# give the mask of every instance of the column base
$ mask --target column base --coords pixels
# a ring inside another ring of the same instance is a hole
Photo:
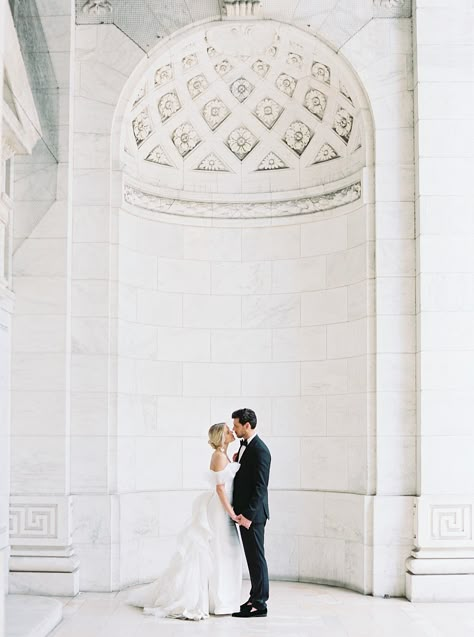
[[[415,575],[411,573],[406,573],[406,595],[409,601],[414,602],[474,602],[474,574],[459,574]]]
[[[21,549],[13,547],[10,561],[9,590],[10,594],[62,596],[74,597],[79,591],[79,569],[80,563],[72,548],[60,549],[46,551],[39,548],[35,549]],[[51,554],[45,555],[47,551]],[[24,553],[22,556],[17,553]]]
[[[73,597],[79,593],[79,568],[72,572],[53,572],[11,571],[9,579],[9,594],[32,595],[39,595],[60,597],[62,596]]]

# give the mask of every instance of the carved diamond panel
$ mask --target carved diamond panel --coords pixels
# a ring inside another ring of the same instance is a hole
[[[279,90],[289,96],[292,97],[296,88],[297,80],[293,77],[287,74],[283,73],[278,76],[276,81],[276,85]]]
[[[301,69],[301,68],[303,64],[303,60],[302,56],[298,54],[293,52],[289,52],[287,58],[287,64],[294,67]]]
[[[218,98],[216,98],[208,102],[204,107],[202,113],[203,117],[211,130],[213,131],[217,129],[224,120],[230,115],[230,111],[226,105]]]
[[[187,84],[189,93],[193,99],[197,98],[200,95],[206,91],[209,85],[209,84],[206,78],[203,74],[199,74],[189,80]]]
[[[314,160],[313,164],[323,163],[339,157],[338,153],[335,150],[330,144],[324,143],[319,150]]]
[[[168,64],[156,70],[154,82],[156,89],[160,87],[173,79],[174,75],[172,66]]]
[[[254,91],[254,86],[245,78],[241,77],[233,82],[230,87],[231,92],[234,97],[241,103],[245,101],[250,95]]]
[[[277,155],[273,152],[270,152],[262,159],[258,166],[257,171],[263,171],[276,170],[281,169],[288,168],[287,164]]]
[[[197,65],[198,61],[197,54],[193,53],[182,58],[182,66],[184,71],[186,71]]]
[[[258,141],[251,131],[244,127],[239,127],[230,134],[227,140],[227,144],[230,150],[235,154],[238,159],[243,160],[255,147]]]
[[[201,140],[199,136],[190,123],[185,123],[175,130],[172,136],[172,140],[180,154],[184,157],[197,147]]]
[[[229,60],[225,59],[219,63],[215,65],[215,69],[218,74],[222,77],[229,73],[233,68],[233,67]]]
[[[331,78],[330,68],[326,65],[316,61],[312,66],[312,74],[316,79],[329,85],[330,85],[330,76]]]
[[[336,113],[333,129],[344,142],[348,143],[352,129],[353,123],[353,118],[347,110],[341,107],[339,107]]]
[[[201,161],[195,169],[195,170],[211,172],[231,172],[228,168],[220,158],[214,153],[211,153],[201,160]]]
[[[316,89],[310,89],[306,94],[304,101],[304,105],[306,109],[321,120],[323,119],[324,114],[327,104],[327,97],[320,91]]]
[[[171,116],[180,111],[182,107],[177,94],[173,90],[173,92],[165,94],[158,102],[158,109],[161,119],[163,123],[167,121]]]
[[[343,83],[341,81],[339,85],[340,87],[340,92],[352,105],[353,103],[353,101],[347,89]]]
[[[166,166],[173,166],[172,162],[169,159],[163,150],[162,145],[157,145],[145,158],[146,161]]]
[[[283,112],[284,109],[274,100],[270,98],[265,98],[258,103],[255,110],[255,114],[258,119],[270,130],[274,125]]]
[[[145,109],[139,113],[139,114],[132,122],[133,133],[138,147],[151,135],[153,131],[150,119],[148,113],[147,109]]]
[[[264,60],[259,59],[254,62],[252,66],[253,71],[263,78],[267,75],[270,68],[270,65],[263,61]]]
[[[299,155],[302,155],[312,138],[313,133],[306,124],[300,121],[295,121],[290,125],[285,134],[283,140],[289,147]]]

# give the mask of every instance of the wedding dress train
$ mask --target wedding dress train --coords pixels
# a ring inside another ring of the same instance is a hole
[[[228,464],[223,471],[215,472],[209,470],[208,475],[213,491],[200,495],[194,503],[191,522],[178,537],[178,548],[165,572],[155,581],[131,592],[127,600],[129,604],[143,608],[145,613],[163,617],[196,620],[206,619],[210,614],[229,614],[239,609],[242,578],[242,553],[239,534],[236,526],[224,509],[215,490],[216,485],[224,484],[229,501],[232,501],[233,480],[240,467],[239,463],[234,462]]]

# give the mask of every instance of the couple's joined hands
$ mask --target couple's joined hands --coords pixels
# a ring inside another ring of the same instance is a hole
[[[242,514],[236,515],[235,516],[235,512],[231,517],[234,522],[240,526],[244,526],[244,528],[249,529],[252,523],[252,521],[248,519],[244,516]]]

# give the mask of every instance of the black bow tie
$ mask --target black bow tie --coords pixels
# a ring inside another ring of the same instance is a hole
[[[248,441],[245,439],[241,439],[240,444],[240,448],[245,447],[249,446],[248,445]]]

